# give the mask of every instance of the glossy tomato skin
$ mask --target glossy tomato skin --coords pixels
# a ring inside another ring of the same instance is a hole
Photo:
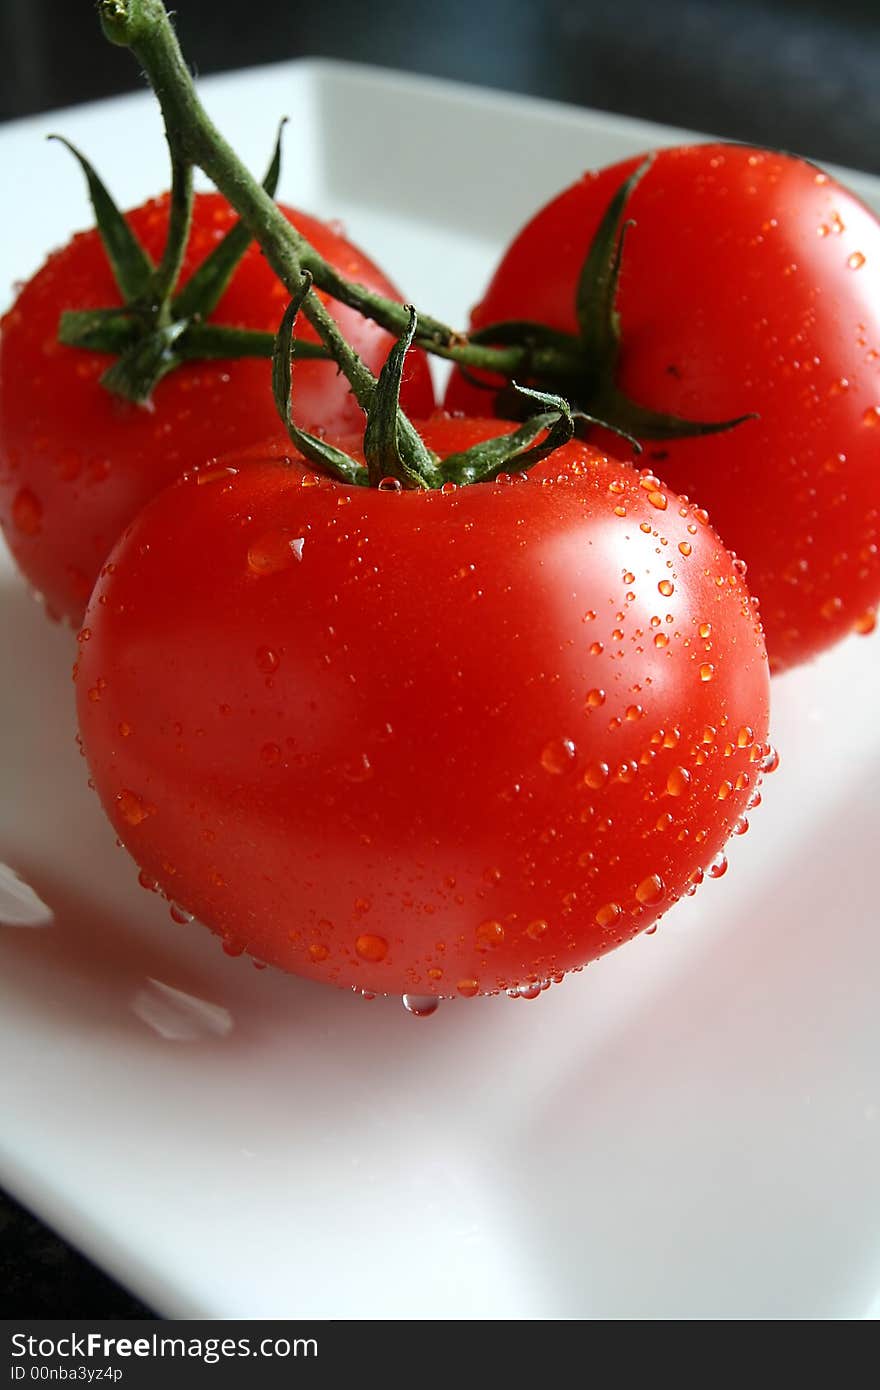
[[[99,569],[122,530],[149,498],[187,466],[282,431],[272,401],[269,363],[264,360],[208,361],[184,366],[157,384],[150,409],[110,396],[98,381],[111,358],[59,345],[56,339],[60,312],[119,304],[120,298],[95,230],[76,235],[27,284],[2,322],[0,337],[0,523],[19,566],[54,614],[79,622]],[[251,245],[210,320],[258,330],[276,331],[289,297],[255,245]],[[294,370],[295,415],[302,427],[335,435],[363,428],[363,415],[333,363],[302,362]],[[397,297],[397,291],[371,262],[336,230],[301,212],[283,209],[323,255],[346,274],[379,291]],[[218,194],[198,194],[195,200],[193,227],[181,278],[182,284],[233,224],[236,216]],[[391,337],[353,311],[335,304],[334,312],[349,339],[374,370],[382,366]],[[130,212],[127,219],[155,261],[161,256],[167,225],[167,195]],[[409,410],[424,415],[434,404],[425,356],[410,353],[402,396]],[[315,340],[312,328],[301,321],[296,336]]]
[[[619,383],[640,404],[690,418],[718,421],[754,411],[760,418],[713,437],[646,445],[648,461],[671,487],[705,505],[725,543],[748,562],[748,584],[760,600],[771,666],[779,670],[809,658],[850,632],[871,630],[880,591],[880,226],[872,213],[831,178],[802,160],[741,146],[703,145],[660,151],[631,197],[626,214],[635,221],[626,241],[618,304],[623,331]],[[641,162],[642,156],[584,177],[540,211],[508,248],[472,320],[475,328],[507,318],[528,318],[574,331],[573,295],[581,263],[613,192]],[[492,397],[454,376],[446,399],[450,408],[482,414]]]
[[[152,501],[117,545],[89,605],[76,676],[80,732],[97,790],[116,831],[147,875],[237,951],[320,981],[377,992],[464,996],[523,986],[581,966],[644,929],[698,878],[742,816],[760,781],[768,729],[768,669],[756,611],[729,556],[701,515],[584,444],[559,450],[554,473],[427,494],[348,488],[259,450],[179,482]],[[434,420],[424,428],[429,444],[446,453],[497,431],[498,422]]]

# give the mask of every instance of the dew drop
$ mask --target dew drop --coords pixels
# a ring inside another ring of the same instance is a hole
[[[856,619],[853,626],[856,633],[863,635],[867,635],[871,633],[876,629],[877,623],[877,610],[873,608],[869,608]]]
[[[29,488],[22,488],[17,493],[12,503],[11,512],[13,524],[20,533],[27,536],[36,536],[42,529],[43,510],[42,505],[34,493]]]
[[[702,663],[699,668],[700,680],[704,683],[712,682],[715,672],[715,666],[711,663]]]
[[[329,948],[323,943],[317,942],[309,945],[308,950],[308,954],[311,960],[316,963],[320,963],[328,958],[330,953]]]
[[[291,537],[288,533],[281,531],[270,531],[259,538],[249,549],[247,555],[247,563],[252,572],[259,576],[266,576],[285,570],[302,560],[305,537]]]
[[[658,584],[658,591],[665,597],[670,597],[674,592],[674,584],[669,579],[663,579]]]
[[[510,998],[532,1000],[538,997],[549,982],[536,981],[530,982],[508,989],[507,993]]]
[[[718,853],[708,866],[708,873],[711,878],[716,879],[721,877],[726,873],[728,866],[728,862],[726,856],[723,851]]]
[[[635,891],[635,897],[640,904],[647,905],[657,903],[664,897],[666,890],[664,881],[660,875],[650,874],[640,882]]]
[[[861,251],[855,251],[847,259],[847,266],[853,270],[859,270],[865,263],[866,257]]]
[[[498,920],[486,920],[477,927],[475,935],[478,949],[486,949],[498,947],[504,942],[505,933],[503,925]]]
[[[458,993],[464,997],[468,998],[475,997],[479,992],[479,985],[477,981],[473,979],[463,979],[458,981],[456,988]]]
[[[439,1007],[440,999],[435,996],[426,996],[404,993],[402,997],[402,1003],[405,1010],[416,1018],[426,1018],[433,1015]]]
[[[535,919],[527,925],[526,932],[527,936],[533,940],[539,940],[545,935],[548,929],[548,924],[546,920],[542,919]]]
[[[554,775],[560,775],[571,769],[576,755],[576,745],[571,739],[565,738],[553,739],[545,745],[542,751],[540,761],[542,768],[548,773]]]
[[[622,914],[622,907],[615,902],[609,902],[602,906],[595,914],[595,921],[600,927],[604,929],[612,925]]]
[[[610,771],[608,764],[602,762],[598,762],[591,765],[584,774],[583,782],[592,789],[597,790],[604,786],[608,779]]]
[[[769,747],[763,760],[762,766],[762,770],[765,775],[770,775],[778,769],[780,760],[778,752],[772,747]]]
[[[257,650],[255,655],[256,663],[259,669],[265,673],[270,674],[277,670],[279,665],[280,659],[277,653],[272,649],[267,646],[260,646]]]
[[[177,903],[172,901],[169,905],[169,913],[173,921],[179,924],[188,924],[194,920],[194,915]]]
[[[369,934],[360,934],[355,941],[355,949],[357,954],[361,959],[371,962],[379,962],[385,958],[389,949],[387,940],[379,935]]]
[[[587,694],[586,699],[586,703],[589,708],[598,708],[605,704],[606,694],[603,689],[593,688]]]
[[[680,797],[686,793],[691,781],[691,773],[685,768],[677,765],[668,773],[666,788],[669,795],[675,797]]]
[[[398,479],[388,476],[381,479],[378,485],[378,491],[388,493],[400,493],[402,490],[402,483]]]
[[[155,808],[147,805],[137,793],[128,789],[122,789],[115,797],[116,804],[122,818],[131,826],[137,826],[153,813]]]

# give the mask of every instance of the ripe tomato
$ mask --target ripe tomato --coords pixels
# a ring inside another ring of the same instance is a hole
[[[81,738],[104,809],[138,864],[167,894],[224,938],[228,948],[321,981],[376,992],[466,996],[508,988],[529,992],[635,935],[699,880],[747,809],[760,780],[768,728],[768,671],[759,622],[736,568],[704,516],[626,466],[576,442],[556,452],[544,475],[428,492],[349,488],[280,457],[280,448],[253,451],[181,480],[150,503],[118,543],[89,603],[76,678]],[[498,422],[436,419],[423,428],[427,444],[445,456],[498,432]]]
[[[61,311],[117,305],[121,300],[95,229],[76,236],[29,281],[2,322],[0,342],[0,523],[20,568],[54,614],[79,622],[97,573],[114,542],[145,502],[187,465],[284,431],[276,418],[270,386],[270,363],[264,360],[206,361],[184,365],[157,384],[150,409],[112,397],[98,382],[110,360],[106,355],[60,345],[56,338]],[[289,297],[255,245],[249,247],[210,321],[275,332]],[[334,435],[363,427],[363,416],[333,362],[304,361],[296,366],[295,391],[297,421],[305,428]],[[388,295],[397,293],[377,268],[335,229],[299,212],[284,211],[330,262],[355,279]],[[185,282],[237,219],[226,202],[217,194],[198,194],[181,282]],[[351,309],[333,307],[344,332],[372,368],[379,370],[393,339]],[[166,195],[132,211],[127,220],[155,261],[165,245],[169,203]],[[426,358],[410,353],[403,405],[416,414],[431,412],[433,398]],[[310,326],[301,321],[296,336],[315,338]]]
[[[880,590],[880,226],[871,212],[836,182],[803,160],[737,145],[703,145],[660,151],[632,194],[625,213],[634,220],[625,243],[617,304],[622,331],[617,382],[633,401],[660,411],[703,420],[723,420],[754,411],[760,416],[724,434],[646,445],[648,460],[670,486],[705,505],[725,543],[748,562],[749,587],[759,597],[771,666],[777,670],[807,659],[851,631],[871,630]],[[580,267],[612,195],[641,162],[640,157],[584,177],[538,213],[508,248],[472,320],[475,328],[506,319],[528,319],[575,332],[574,298]],[[456,376],[446,397],[449,408],[484,414],[492,397]]]

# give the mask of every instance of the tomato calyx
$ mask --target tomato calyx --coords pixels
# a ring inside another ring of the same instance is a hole
[[[621,320],[616,306],[627,233],[637,224],[625,215],[633,191],[650,169],[654,158],[649,155],[619,186],[610,201],[583,263],[574,295],[578,334],[571,334],[526,320],[511,320],[489,325],[470,334],[470,342],[495,347],[525,349],[529,355],[527,378],[542,389],[565,393],[584,410],[584,417],[627,439],[666,440],[727,432],[755,416],[748,414],[721,421],[697,421],[650,409],[629,398],[616,384],[621,346]],[[466,372],[470,383],[495,392],[496,413],[517,419],[518,397],[507,387],[499,388]],[[545,366],[543,357],[553,357]]]
[[[185,361],[242,357],[271,357],[274,346],[273,334],[205,322],[219,302],[252,237],[242,220],[235,224],[179,291],[174,292],[189,232],[192,203],[192,165],[173,154],[168,236],[161,260],[155,266],[88,159],[65,136],[53,135],[77,160],[85,176],[98,232],[123,302],[121,307],[66,311],[60,316],[58,338],[62,345],[111,354],[116,359],[101,376],[101,384],[111,393],[137,404],[147,404],[158,381]],[[262,188],[272,197],[279,183],[282,122]],[[317,344],[298,342],[293,350],[302,358],[327,357],[326,349]]]
[[[348,485],[382,488],[393,482],[401,488],[435,490],[449,483],[460,486],[492,481],[511,469],[521,473],[573,439],[575,415],[564,398],[511,384],[528,404],[547,407],[531,416],[518,430],[484,440],[468,449],[442,458],[429,448],[400,408],[400,392],[405,359],[417,333],[418,316],[414,306],[407,306],[408,325],[393,346],[367,398],[362,401],[366,417],[363,463],[332,443],[299,428],[293,419],[291,362],[295,321],[312,288],[312,276],[303,270],[301,288],[287,306],[277,337],[273,357],[272,385],[276,408],[289,436],[303,457],[327,474]],[[317,325],[327,349],[355,390],[368,370],[331,320]]]

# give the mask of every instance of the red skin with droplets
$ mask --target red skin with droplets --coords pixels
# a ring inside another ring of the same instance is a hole
[[[26,285],[3,320],[0,341],[0,524],[20,568],[53,613],[79,623],[96,576],[112,545],[147,500],[184,470],[219,453],[283,433],[273,405],[269,361],[248,359],[187,364],[158,383],[149,409],[112,397],[98,382],[112,358],[57,344],[60,312],[120,304],[120,297],[95,229],[74,236]],[[210,321],[264,331],[276,331],[289,297],[255,244],[251,244]],[[363,415],[334,364],[309,361],[294,365],[294,401],[301,427],[335,436],[363,427]],[[284,208],[286,214],[330,263],[349,277],[387,295],[400,296],[376,266],[338,232],[304,213]],[[219,194],[196,195],[192,229],[180,282],[184,283],[237,219]],[[376,325],[334,302],[333,312],[351,342],[375,371],[381,367],[393,339]],[[167,194],[127,214],[130,224],[155,261],[160,257],[167,229]],[[427,360],[418,352],[409,354],[402,395],[405,408],[422,416],[434,407]],[[315,341],[314,330],[301,318],[295,336]]]
[[[320,981],[377,992],[464,996],[529,985],[585,964],[646,928],[702,875],[739,822],[760,781],[768,729],[768,667],[756,612],[730,557],[702,516],[630,468],[581,444],[571,444],[541,466],[542,475],[427,493],[349,488],[281,459],[281,446],[247,452],[179,482],[151,502],[120,540],[95,589],[82,634],[76,682],[81,737],[99,795],[116,831],[146,875],[238,951]],[[444,456],[497,432],[499,422],[439,419],[422,426],[428,444]]]
[[[777,671],[809,659],[852,631],[871,631],[880,594],[880,223],[854,195],[805,161],[740,145],[702,145],[659,151],[626,206],[633,223],[626,241],[618,300],[622,331],[619,381],[625,392],[642,405],[689,418],[718,421],[754,411],[760,416],[723,435],[645,445],[647,461],[671,487],[705,505],[725,543],[748,562],[748,585],[759,599],[772,668]],[[476,328],[504,319],[527,318],[574,332],[574,292],[582,262],[611,197],[643,157],[586,175],[536,214],[507,249],[471,322]],[[493,397],[454,374],[445,400],[450,409],[485,414]]]

